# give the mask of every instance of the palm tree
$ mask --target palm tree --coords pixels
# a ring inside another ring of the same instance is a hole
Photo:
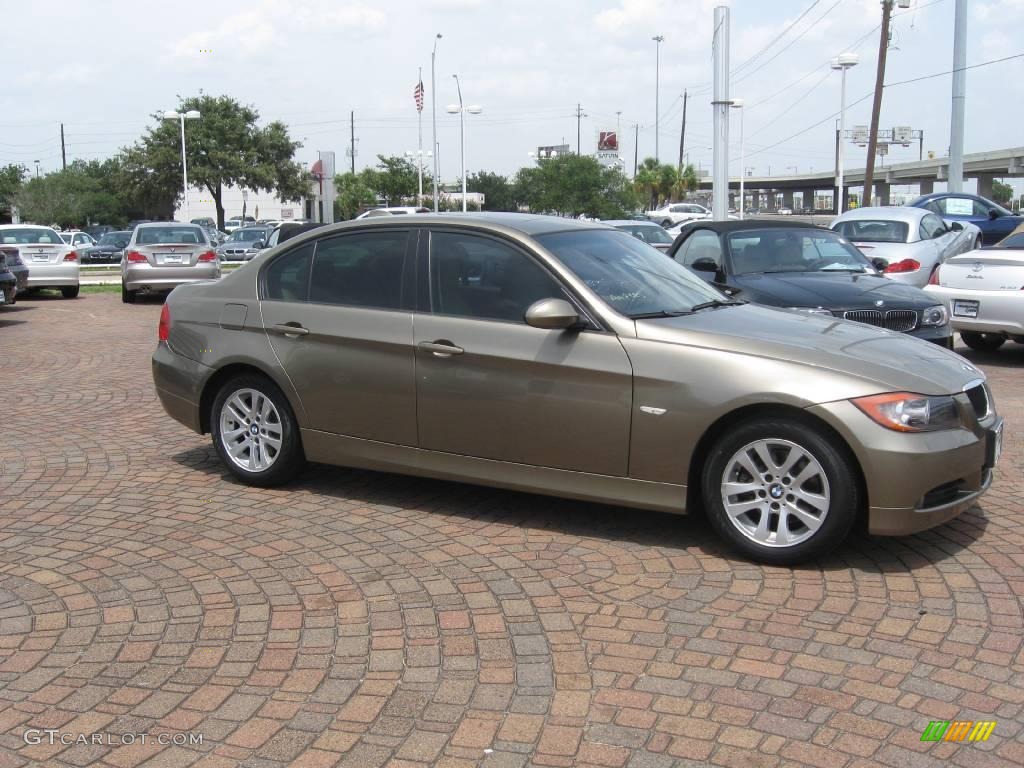
[[[652,156],[644,159],[638,168],[634,178],[634,188],[648,203],[648,209],[654,209],[656,205],[659,179],[659,163]]]

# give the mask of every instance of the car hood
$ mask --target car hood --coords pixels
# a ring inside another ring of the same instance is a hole
[[[880,300],[887,309],[907,308],[920,309],[936,303],[918,288],[877,275],[865,274],[812,272],[808,273],[787,273],[742,275],[733,279],[732,284],[743,291],[742,297],[756,302],[785,307],[819,307],[848,309],[877,308]]]
[[[872,384],[879,391],[907,391],[929,395],[953,394],[962,391],[969,382],[985,378],[981,372],[962,357],[937,345],[908,336],[859,323],[806,313],[747,304],[706,310],[680,317],[636,320],[637,337],[642,339],[714,349],[757,357],[765,357],[837,372]]]

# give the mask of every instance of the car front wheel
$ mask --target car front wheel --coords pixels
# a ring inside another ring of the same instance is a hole
[[[212,406],[210,421],[213,444],[220,457],[229,470],[245,483],[258,486],[272,486],[282,484],[293,478],[302,468],[304,461],[297,422],[283,393],[273,382],[263,376],[255,374],[243,374],[230,379],[220,388]]]
[[[964,343],[972,350],[982,352],[993,352],[999,349],[1005,342],[1005,338],[997,334],[970,332],[961,332],[961,337]]]
[[[762,418],[750,422],[723,435],[712,447],[702,473],[703,500],[710,522],[719,534],[744,555],[761,562],[783,565],[793,564],[827,553],[846,537],[855,521],[860,504],[859,486],[844,448],[836,445],[834,439],[812,423],[778,418]]]

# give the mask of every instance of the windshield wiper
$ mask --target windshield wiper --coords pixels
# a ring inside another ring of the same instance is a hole
[[[737,306],[747,303],[743,301],[733,300],[724,301],[716,299],[695,305],[691,308],[691,312],[697,312],[704,309],[708,309],[731,306]]]
[[[631,314],[627,316],[633,320],[639,319],[662,318],[683,316],[691,314],[691,310],[658,310],[650,312]]]

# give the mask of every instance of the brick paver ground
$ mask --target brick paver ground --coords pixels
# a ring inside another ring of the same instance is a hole
[[[676,765],[861,767],[950,765],[968,768],[1024,764],[1023,446],[1016,430],[1024,414],[1024,345],[975,359],[988,373],[1009,431],[996,483],[981,507],[930,533],[903,539],[856,538],[824,561],[797,569],[756,566],[725,553],[702,521],[360,471],[315,466],[289,489],[254,490],[229,481],[209,444],[163,415],[148,373],[160,304],[122,305],[116,295],[86,295],[76,301],[34,299],[0,313],[0,765],[149,766],[579,766],[653,768]],[[920,732],[935,719],[997,720],[992,738],[984,744],[921,743]],[[102,735],[114,744],[25,744],[27,728]],[[202,735],[202,745],[153,743],[159,733]],[[116,744],[116,735],[149,733],[148,743]]]

